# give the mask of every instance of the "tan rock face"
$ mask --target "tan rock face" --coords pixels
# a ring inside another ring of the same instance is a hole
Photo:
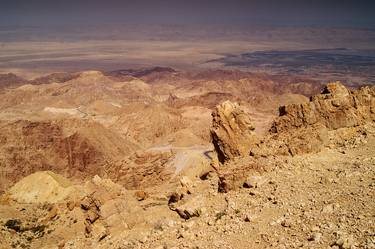
[[[50,171],[41,171],[30,175],[24,178],[15,184],[8,192],[9,196],[14,200],[20,203],[37,203],[41,204],[46,203],[56,203],[62,201],[69,196],[73,195],[76,190],[72,183],[67,179]]]
[[[218,191],[225,193],[242,187],[247,180],[248,176],[254,174],[259,174],[259,172],[264,172],[267,165],[271,160],[264,158],[264,160],[261,159],[257,160],[252,157],[249,157],[242,160],[235,161],[228,164],[224,167],[218,167],[217,172],[219,177],[218,182]]]
[[[327,141],[328,132],[336,130],[340,128],[349,128],[375,121],[375,87],[364,87],[357,90],[350,91],[339,82],[326,84],[321,94],[311,97],[310,101],[306,103],[283,106],[279,109],[280,115],[273,123],[270,132],[271,136],[268,140],[268,144],[276,145],[274,149],[278,154],[289,154],[293,155],[320,151]]]
[[[212,113],[213,121],[211,131],[212,140],[220,162],[223,163],[228,160],[238,157],[249,155],[251,148],[257,144],[258,140],[254,132],[254,127],[251,122],[249,114],[244,111],[237,103],[233,103],[229,101],[226,101],[216,107]]]
[[[311,97],[310,102],[299,104],[295,104],[279,107],[280,117],[276,119],[272,126],[271,131],[275,133],[305,126],[308,126],[319,123],[331,130],[340,128],[356,126],[374,120],[375,102],[375,87],[364,87],[354,91],[350,91],[339,82],[334,83],[329,83],[323,90],[321,94]]]
[[[357,90],[351,91],[338,82],[325,86],[321,94],[311,97],[310,102],[289,105],[280,107],[280,115],[273,123],[269,134],[259,139],[255,136],[249,115],[236,104],[227,101],[216,107],[213,113],[213,126],[211,130],[212,138],[215,149],[221,162],[226,162],[226,167],[218,167],[217,171],[219,176],[219,192],[227,192],[242,186],[249,171],[260,171],[264,168],[274,155],[294,155],[319,152],[325,146],[329,147],[340,141],[332,141],[331,136],[336,137],[336,130],[340,128],[346,128],[343,137],[348,140],[357,135],[356,126],[375,121],[375,87],[364,87]],[[245,165],[233,159],[240,156],[247,157]]]

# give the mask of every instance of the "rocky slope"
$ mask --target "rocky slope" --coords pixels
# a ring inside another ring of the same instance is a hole
[[[374,170],[375,128],[372,123],[362,127],[368,134],[365,139],[331,148],[326,148],[315,154],[279,157],[279,162],[261,173],[250,170],[243,172],[246,176],[243,187],[226,193],[218,193],[218,174],[208,168],[206,173],[194,176],[183,177],[175,184],[156,189],[151,188],[141,191],[130,191],[110,181],[95,177],[82,185],[76,185],[76,195],[70,195],[64,200],[54,204],[53,198],[38,205],[17,202],[10,192],[2,196],[0,210],[3,227],[0,234],[4,247],[63,248],[250,248],[373,248],[375,244],[373,239],[374,229],[373,205],[374,191]],[[34,193],[44,185],[32,184],[29,188]],[[30,175],[30,181],[26,178],[19,183],[33,181]],[[56,190],[59,197],[63,191]]]
[[[34,172],[42,170],[50,170],[68,177],[74,177],[81,180],[96,174],[105,174],[106,169],[118,159],[139,148],[134,144],[130,143],[120,138],[99,124],[93,123],[83,123],[79,120],[55,121],[38,121],[18,120],[20,121],[1,122],[1,132],[0,139],[2,142],[0,146],[1,180],[0,189],[5,189],[21,178]]]
[[[170,70],[158,69],[131,75],[138,72],[119,72],[109,75],[93,71],[82,73],[76,78],[56,84],[25,85],[15,89],[7,89],[0,100],[0,155],[2,194],[0,198],[0,248],[301,248],[374,248],[374,165],[375,137],[374,110],[374,87],[364,87],[357,90],[349,90],[339,83],[328,84],[319,95],[314,96],[308,101],[305,96],[271,90],[278,85],[268,79],[258,83],[259,78],[249,78],[249,73],[213,71],[195,74],[186,74]],[[212,88],[241,103],[217,103],[222,98],[211,94]],[[280,108],[279,117],[273,118],[271,107],[277,104],[290,104]],[[213,96],[209,101],[194,101],[208,95]],[[207,106],[217,104],[211,115]],[[269,107],[261,107],[270,99]],[[181,80],[174,85],[170,82],[177,79]],[[294,98],[281,101],[289,96]]]
[[[279,159],[275,155],[295,155],[321,151],[325,147],[330,147],[359,138],[368,136],[365,130],[360,125],[373,123],[375,119],[374,112],[375,102],[374,87],[363,87],[357,90],[350,91],[340,83],[329,83],[322,91],[320,95],[312,96],[310,102],[279,107],[281,115],[274,121],[268,134],[260,138],[254,135],[254,128],[251,124],[250,117],[243,111],[239,105],[226,103],[218,107],[213,113],[213,127],[212,140],[220,162],[225,164],[227,158],[231,159],[228,167],[219,167],[221,190],[226,192],[241,185],[245,177],[244,172],[251,170],[262,170]],[[238,138],[230,134],[239,134]],[[244,137],[248,137],[244,143]]]

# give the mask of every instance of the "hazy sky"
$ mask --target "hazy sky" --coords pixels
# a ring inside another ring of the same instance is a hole
[[[375,0],[298,0],[187,0],[102,0],[0,0],[0,25],[44,25],[48,26],[59,25],[125,23],[151,23],[174,24],[204,23],[231,24],[263,24],[313,25],[366,26],[375,26]]]

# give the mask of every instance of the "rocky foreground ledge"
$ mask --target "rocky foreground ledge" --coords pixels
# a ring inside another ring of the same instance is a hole
[[[357,90],[349,90],[339,82],[330,83],[323,89],[321,94],[311,97],[309,102],[279,107],[279,117],[274,120],[268,134],[262,137],[257,136],[252,125],[250,115],[237,104],[229,102],[225,102],[215,108],[213,115],[213,123],[211,131],[213,144],[217,152],[219,164],[225,166],[217,166],[221,181],[221,190],[225,192],[233,188],[240,186],[246,176],[246,172],[250,170],[262,171],[266,168],[272,168],[282,156],[293,156],[319,152],[326,148],[333,148],[345,144],[353,144],[367,136],[366,125],[373,125],[375,120],[375,87],[363,87]]]
[[[312,97],[309,103],[280,107],[280,115],[274,122],[268,134],[262,137],[256,134],[249,114],[237,104],[225,101],[213,111],[212,139],[217,154],[210,164],[202,165],[175,179],[160,186],[137,190],[128,190],[110,180],[96,176],[84,183],[71,181],[52,172],[45,171],[35,173],[24,178],[3,194],[0,199],[0,248],[336,248],[375,248],[374,188],[375,170],[375,87],[366,87],[356,90],[349,90],[339,83],[332,83],[322,90],[322,94]]]

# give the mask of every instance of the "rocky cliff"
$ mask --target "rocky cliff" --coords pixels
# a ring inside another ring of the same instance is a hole
[[[366,123],[366,122],[375,120],[375,87],[363,87],[357,90],[350,91],[343,85],[340,82],[330,83],[325,86],[321,94],[311,97],[309,102],[300,104],[293,104],[279,107],[279,113],[280,117],[275,120],[271,129],[272,134],[302,127],[306,127],[317,124],[323,125],[330,130],[346,127],[351,127]]]
[[[367,136],[366,128],[362,125],[375,123],[375,87],[363,87],[357,90],[350,90],[340,83],[336,82],[325,86],[320,94],[312,97],[309,102],[284,106],[279,107],[280,114],[273,122],[269,133],[262,137],[257,137],[254,132],[254,128],[251,123],[251,117],[237,104],[227,101],[216,107],[212,114],[213,118],[213,123],[211,131],[212,141],[219,161],[222,165],[216,167],[219,177],[219,190],[225,192],[243,185],[249,172],[259,172],[279,163],[274,156],[285,156],[319,152],[325,147],[336,147],[350,144],[354,145],[361,142],[362,138]],[[239,157],[242,160],[234,160]]]
[[[327,84],[319,95],[312,96],[309,102],[284,106],[279,107],[279,117],[274,121],[270,130],[270,138],[267,140],[274,145],[276,140],[279,148],[275,148],[277,153],[297,154],[315,152],[320,151],[322,147],[328,143],[328,133],[343,128],[353,128],[370,122],[374,122],[375,118],[375,87],[363,87],[357,90],[349,90],[339,82]]]

